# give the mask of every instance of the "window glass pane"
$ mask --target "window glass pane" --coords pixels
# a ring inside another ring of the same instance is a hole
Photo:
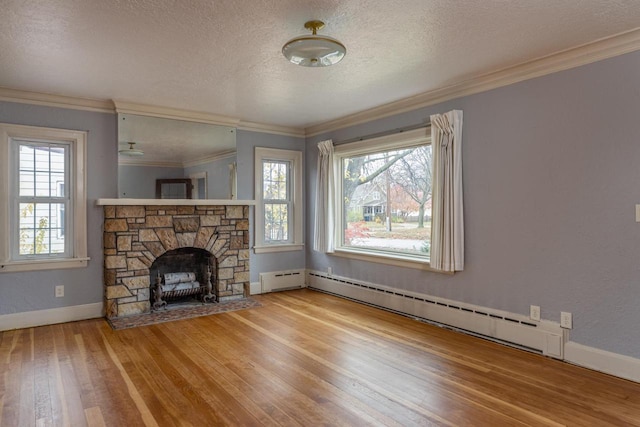
[[[50,148],[50,170],[53,172],[57,172],[64,173],[65,169],[65,147],[60,147],[54,146]]]
[[[428,256],[430,247],[429,241],[431,222],[431,147],[426,145],[413,148],[377,152],[359,156],[346,157],[342,159],[343,222],[344,226],[342,244],[347,247],[424,256]]]
[[[34,242],[35,230],[30,228],[20,228],[19,233],[19,243],[20,241],[19,254],[22,255],[30,255],[34,254],[35,246]]]
[[[44,172],[36,172],[35,177],[35,192],[36,197],[49,197],[51,188],[50,175],[47,170]]]
[[[264,237],[265,243],[273,243],[277,242],[280,243],[289,239],[288,234],[288,206],[285,204],[268,203],[264,205],[264,213],[265,235]]]
[[[19,183],[19,195],[28,197],[35,195],[35,179],[33,171],[20,171],[19,178],[20,182]]]
[[[268,161],[263,161],[263,184],[264,200],[288,200],[288,195],[287,183],[288,181],[288,162]]]
[[[64,204],[50,203],[19,203],[19,255],[26,255],[65,253],[64,222]]]
[[[52,144],[35,145],[23,143],[19,147],[19,162],[20,168],[19,177],[20,181],[19,190],[19,196],[24,197],[57,197],[59,183],[64,183],[65,178],[66,162],[66,148]]]

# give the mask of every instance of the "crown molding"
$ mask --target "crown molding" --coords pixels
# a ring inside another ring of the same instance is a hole
[[[96,112],[110,113],[114,113],[114,105],[112,101],[83,98],[36,92],[0,87],[0,101],[12,102],[29,104],[63,108]]]
[[[150,161],[145,161],[144,159],[123,157],[119,157],[118,164],[124,166],[160,167],[175,168],[184,168],[196,166],[208,163],[213,161],[236,156],[236,151],[230,150],[231,151],[226,151],[212,155],[183,162]]]
[[[231,150],[200,158],[192,160],[187,160],[182,164],[183,168],[191,167],[200,165],[212,162],[218,160],[232,157],[236,155],[236,150]]]
[[[307,137],[303,128],[298,128],[260,123],[245,121],[240,121],[237,128],[241,130],[274,134],[303,138]]]
[[[307,127],[304,134],[309,137],[359,124],[368,122],[433,105],[453,99],[482,92],[591,63],[635,51],[640,50],[640,27],[632,30],[561,51],[496,71],[478,76],[441,88],[426,92],[356,113],[334,120]]]
[[[173,162],[151,161],[138,160],[119,158],[118,163],[119,166],[132,166],[155,167],[178,168],[185,168],[181,162]]]
[[[304,129],[285,126],[273,125],[255,122],[243,121],[237,118],[229,117],[203,112],[179,109],[167,107],[157,106],[115,100],[113,101],[117,113],[124,113],[181,120],[218,125],[233,127],[239,129],[258,132],[300,137],[305,138]]]
[[[225,126],[234,127],[238,127],[239,119],[203,112],[188,110],[184,110],[175,108],[142,104],[118,100],[114,100],[115,109],[117,113],[132,114],[147,116],[181,120]]]

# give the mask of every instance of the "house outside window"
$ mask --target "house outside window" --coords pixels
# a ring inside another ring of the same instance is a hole
[[[431,153],[430,138],[425,128],[398,134],[335,147],[334,159],[338,177],[336,197],[336,254],[349,253],[363,256],[380,257],[424,263],[429,262],[431,215]]]
[[[4,124],[0,124],[0,169],[4,175],[0,183],[0,271],[21,271],[81,267],[87,264],[86,235],[85,154],[86,136],[84,132]]]
[[[255,187],[256,199],[255,244],[254,249],[256,253],[298,250],[303,249],[302,233],[302,153],[298,151],[263,148],[257,147],[255,151]]]

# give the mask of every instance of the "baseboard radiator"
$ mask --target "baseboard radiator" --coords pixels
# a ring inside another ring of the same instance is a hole
[[[547,321],[535,322],[522,315],[466,304],[422,294],[355,280],[310,270],[307,274],[307,287],[333,294],[412,317],[456,329],[468,333],[543,354],[558,359],[564,359],[565,332],[558,323]]]
[[[260,273],[260,284],[262,293],[284,290],[300,288],[305,286],[305,272],[302,268],[298,270],[292,270],[264,273]]]

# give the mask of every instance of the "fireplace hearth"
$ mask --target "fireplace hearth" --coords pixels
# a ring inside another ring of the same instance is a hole
[[[228,301],[249,296],[249,206],[237,205],[210,206],[152,205],[137,206],[121,205],[104,205],[104,273],[106,314],[108,319],[150,312],[153,306],[158,309],[185,295],[192,295],[204,301]],[[159,299],[157,289],[158,277],[164,287]]]

